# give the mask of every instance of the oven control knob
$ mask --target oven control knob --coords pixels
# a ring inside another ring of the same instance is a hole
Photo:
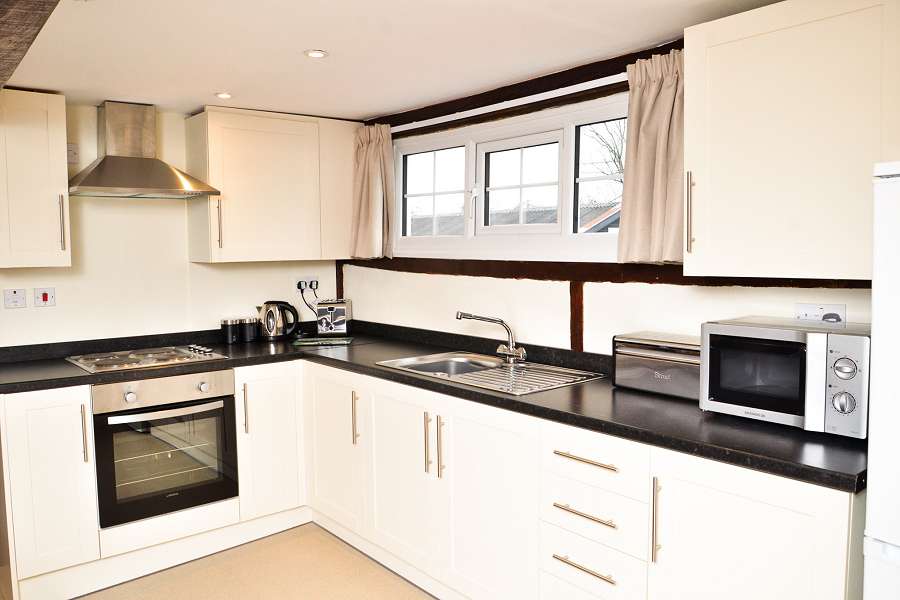
[[[209,383],[205,382],[201,382],[198,386],[198,390],[203,393],[209,392],[210,388],[210,387]]]
[[[845,380],[851,379],[857,375],[858,371],[857,364],[850,358],[843,357],[835,361],[833,365],[833,371],[838,378]]]
[[[847,392],[839,392],[832,397],[832,405],[836,411],[842,414],[850,414],[856,409],[856,401],[853,395]]]
[[[125,402],[130,403],[136,402],[137,400],[137,395],[134,391],[129,391],[124,394],[124,398]]]

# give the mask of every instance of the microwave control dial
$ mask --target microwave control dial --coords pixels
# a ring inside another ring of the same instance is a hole
[[[839,392],[832,397],[832,405],[836,411],[842,414],[850,414],[856,409],[856,400],[853,395],[848,392]]]
[[[130,403],[136,402],[137,400],[137,395],[134,391],[129,391],[124,394],[124,398],[125,402]]]
[[[210,386],[208,382],[200,382],[198,386],[198,390],[203,393],[209,392],[210,388]]]
[[[858,372],[858,366],[851,358],[843,357],[836,360],[833,365],[833,371],[837,377],[843,380],[849,380],[856,376]]]

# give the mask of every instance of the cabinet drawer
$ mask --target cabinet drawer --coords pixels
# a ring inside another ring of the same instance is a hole
[[[582,429],[545,422],[542,432],[542,465],[544,470],[644,502],[649,502],[649,446]]]
[[[542,490],[541,517],[545,521],[616,549],[642,560],[646,560],[649,546],[649,506],[641,502],[595,487],[545,471],[543,475]]]
[[[576,587],[565,581],[555,576],[545,572],[541,572],[540,577],[540,596],[541,600],[596,600],[601,597],[596,596]]]
[[[619,600],[646,599],[647,564],[642,561],[547,523],[541,523],[540,566],[541,570],[604,600]]]

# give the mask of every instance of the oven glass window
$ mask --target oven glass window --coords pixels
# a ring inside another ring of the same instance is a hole
[[[797,342],[736,337],[732,336],[710,335],[710,354],[709,385],[710,399],[720,402],[800,416],[804,415],[805,399],[806,357],[805,344]]]
[[[94,415],[99,507],[101,527],[107,527],[238,496],[233,396],[164,405],[145,409]]]
[[[115,474],[116,499],[121,502],[149,496],[181,491],[222,479],[220,451],[224,438],[219,418],[212,412],[193,416],[146,421],[128,424],[112,434]]]

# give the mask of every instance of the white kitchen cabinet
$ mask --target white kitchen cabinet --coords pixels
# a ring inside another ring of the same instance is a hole
[[[449,410],[442,411],[442,419],[446,419],[442,439],[443,486],[448,486],[450,543],[446,583],[468,597],[482,599],[505,598],[527,599],[539,597],[538,551],[539,547],[539,419],[455,398],[445,397]]]
[[[438,395],[413,388],[370,379],[368,388],[372,394],[370,490],[370,536],[372,541],[425,572],[432,573],[446,568],[450,549],[450,495],[446,482],[437,477],[437,424],[446,422],[445,399]],[[440,441],[446,445],[446,425]]]
[[[657,556],[648,569],[648,597],[657,600],[758,600],[763,597],[769,600],[839,600],[861,598],[861,541],[864,505],[864,494],[854,495],[661,449],[653,448],[652,453],[652,470],[658,481],[656,530]]]
[[[310,466],[308,482],[310,506],[341,525],[360,535],[364,533],[367,483],[368,479],[368,456],[371,439],[370,430],[367,426],[370,402],[370,395],[365,391],[364,379],[339,370],[308,364],[303,368],[304,407],[309,430],[306,434],[308,459]]]
[[[297,507],[302,504],[302,483],[301,410],[298,395],[300,365],[294,361],[255,366],[241,367],[234,369],[237,431],[240,519],[244,521]]]
[[[900,152],[900,128],[896,108],[900,102],[900,3],[896,0],[790,0],[685,29],[685,138],[684,161],[686,188],[684,274],[700,276],[777,277],[871,279],[872,169],[876,161],[895,158]]]
[[[90,386],[80,386],[4,396],[3,449],[4,480],[9,511],[12,515],[12,534],[17,578],[21,579],[94,560],[100,558],[97,490],[95,474]]]
[[[3,89],[0,93],[0,267],[54,267],[71,265],[71,251],[66,144],[65,98],[61,95]]]
[[[350,227],[355,133],[359,123],[300,116],[231,109],[210,108],[187,119],[187,171],[220,190],[221,195],[192,199],[188,203],[190,261],[197,262],[285,261],[349,257]]]

